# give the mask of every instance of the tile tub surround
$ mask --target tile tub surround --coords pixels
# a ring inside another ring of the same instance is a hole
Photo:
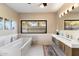
[[[65,38],[59,35],[53,34],[52,33],[52,37],[54,37],[58,40],[62,42],[71,48],[79,48],[79,41],[78,41],[74,39],[75,40],[71,39]]]
[[[40,45],[51,45],[52,43],[52,38],[51,34],[19,34],[21,38],[22,37],[32,37],[33,43],[33,44]]]

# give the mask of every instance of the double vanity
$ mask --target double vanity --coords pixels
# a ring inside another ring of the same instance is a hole
[[[71,56],[79,56],[79,41],[77,40],[67,38],[60,35],[52,34],[52,40],[55,45],[61,50],[62,54],[60,55]],[[58,53],[57,51],[56,53]]]

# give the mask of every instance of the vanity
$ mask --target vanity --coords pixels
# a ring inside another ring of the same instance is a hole
[[[61,51],[64,55],[65,56],[79,56],[79,41],[66,38],[59,35],[53,34],[52,35],[52,40],[55,44]],[[56,53],[58,53],[57,51]]]

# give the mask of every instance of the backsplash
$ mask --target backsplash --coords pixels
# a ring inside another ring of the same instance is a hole
[[[79,38],[79,30],[61,30],[60,32],[59,30],[59,35],[70,39],[78,40]]]

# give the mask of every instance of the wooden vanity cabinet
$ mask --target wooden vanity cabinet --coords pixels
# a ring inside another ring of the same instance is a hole
[[[69,56],[79,56],[79,48],[72,48],[70,47],[64,43],[60,41],[55,38],[53,38],[53,42],[57,44],[54,45],[57,45],[59,49],[63,52],[64,55]],[[57,43],[57,41],[58,41],[58,42]]]
[[[59,47],[63,52],[66,56],[71,56],[72,54],[72,48],[69,47],[63,43],[59,41]]]
[[[66,45],[65,46],[65,52],[64,52],[66,56],[79,56],[79,48],[71,48]]]
[[[72,48],[59,41],[59,48],[63,51],[66,56],[79,56],[79,48]]]
[[[79,48],[72,48],[72,56],[79,56]]]

